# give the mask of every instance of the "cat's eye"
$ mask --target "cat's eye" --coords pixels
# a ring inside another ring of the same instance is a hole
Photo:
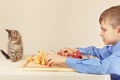
[[[14,31],[14,34],[17,35],[17,33],[18,32]]]

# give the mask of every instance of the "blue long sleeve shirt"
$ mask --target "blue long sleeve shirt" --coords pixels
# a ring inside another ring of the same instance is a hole
[[[68,57],[66,60],[66,64],[70,67],[74,69],[79,72],[84,73],[99,74],[115,74],[115,76],[117,75],[120,75],[120,46],[120,42],[119,41],[116,45],[108,46],[106,46],[102,48],[97,48],[93,46],[92,46],[85,48],[76,48],[82,53],[88,55],[92,55],[98,58],[99,59],[93,58],[80,59],[70,58]],[[113,75],[114,80],[116,80],[120,80],[120,76],[119,77],[118,79],[117,78],[118,76],[115,79]]]

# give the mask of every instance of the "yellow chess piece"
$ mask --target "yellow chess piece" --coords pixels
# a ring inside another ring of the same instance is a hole
[[[44,65],[46,64],[45,59],[45,51],[43,50],[41,50],[41,64]]]
[[[40,64],[41,62],[41,53],[39,51],[38,53],[35,57],[34,55],[34,59],[36,64]]]
[[[30,56],[25,59],[29,62],[32,61],[32,57]]]

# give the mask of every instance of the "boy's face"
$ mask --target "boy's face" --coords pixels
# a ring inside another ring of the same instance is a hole
[[[114,29],[113,29],[111,25],[106,22],[106,23],[102,21],[101,25],[100,23],[101,28],[101,32],[100,35],[102,38],[105,45],[111,45],[112,44],[113,45],[117,43],[119,40],[120,42],[120,35],[117,34],[120,34],[118,31],[118,28]]]

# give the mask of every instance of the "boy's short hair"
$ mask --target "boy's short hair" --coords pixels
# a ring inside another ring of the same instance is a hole
[[[120,26],[120,5],[116,6],[114,6],[109,8],[103,12],[100,16],[99,21],[100,25],[102,22],[106,23],[106,22],[111,25],[113,29],[118,28],[116,27]]]

